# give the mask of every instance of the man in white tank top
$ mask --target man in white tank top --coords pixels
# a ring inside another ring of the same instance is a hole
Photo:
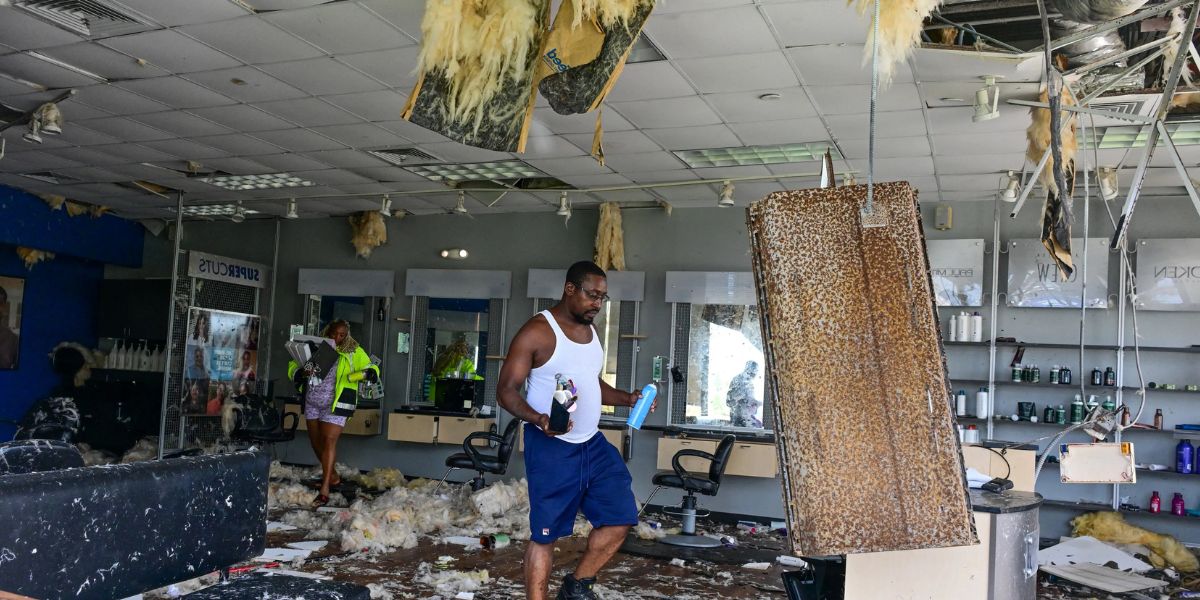
[[[573,573],[566,576],[557,596],[559,600],[599,598],[592,590],[598,572],[620,548],[630,527],[637,523],[637,507],[631,488],[631,477],[619,452],[597,431],[602,405],[633,406],[641,393],[616,390],[601,379],[605,354],[592,323],[607,300],[606,273],[592,262],[582,261],[569,267],[560,303],[530,319],[514,336],[499,376],[498,404],[524,422],[524,452],[530,500],[531,540],[526,550],[524,571],[527,599],[540,600],[546,598],[553,561],[554,541],[571,534],[576,516],[581,510],[593,526],[586,551]],[[557,391],[560,397],[574,400],[567,431],[550,431],[550,411]]]

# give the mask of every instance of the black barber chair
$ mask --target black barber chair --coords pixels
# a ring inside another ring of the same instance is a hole
[[[662,512],[681,517],[681,534],[667,536],[660,540],[664,544],[700,548],[717,547],[721,545],[721,541],[709,537],[696,535],[696,518],[706,516],[708,511],[698,512],[696,493],[711,496],[716,496],[735,441],[735,436],[727,435],[720,442],[713,454],[690,448],[681,450],[672,457],[673,472],[660,472],[653,476],[652,483],[657,486],[648,499],[647,503],[664,487],[681,489],[686,492],[679,509],[664,508]],[[681,464],[681,458],[690,456],[710,461],[707,475],[686,471]]]
[[[234,441],[254,445],[265,445],[269,447],[273,456],[275,444],[294,440],[299,421],[300,414],[288,412],[281,414],[275,402],[265,396],[253,395],[237,396],[233,401],[242,408],[235,408],[235,426],[229,437]]]
[[[73,445],[56,440],[29,439],[0,443],[0,476],[5,475],[50,471],[85,466],[77,448]]]
[[[440,488],[452,471],[459,469],[469,469],[477,472],[477,476],[469,482],[473,491],[478,491],[484,487],[484,473],[502,475],[506,473],[511,455],[516,446],[516,437],[521,424],[519,419],[513,418],[505,428],[503,435],[498,435],[492,432],[474,432],[467,436],[462,445],[465,452],[453,454],[446,458],[445,464],[448,468],[435,491]],[[497,453],[493,455],[481,453],[471,442],[481,439],[498,444]]]

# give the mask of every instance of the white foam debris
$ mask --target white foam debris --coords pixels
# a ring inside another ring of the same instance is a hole
[[[102,450],[94,449],[89,445],[85,443],[80,443],[75,445],[80,453],[85,466],[106,465],[117,462],[117,457],[110,453]]]
[[[472,501],[479,515],[486,517],[492,517],[502,515],[516,506],[528,504],[527,488],[523,486],[494,484],[472,495]]]
[[[157,458],[158,454],[158,441],[157,437],[147,437],[139,440],[134,446],[123,455],[120,462],[123,464],[153,460]]]
[[[448,570],[442,571],[434,570],[429,563],[421,563],[418,568],[418,572],[415,581],[433,587],[440,592],[450,594],[456,594],[460,592],[476,592],[492,580],[487,569],[475,571],[466,571]]]
[[[382,584],[376,583],[368,583],[367,587],[370,593],[370,598],[382,600],[393,600],[394,598],[393,594],[387,590]]]
[[[358,483],[365,487],[381,491],[404,485],[406,481],[402,473],[398,469],[385,467],[374,469],[365,474],[357,476]]]
[[[654,540],[664,538],[667,534],[661,526],[655,527],[646,522],[642,521],[634,528],[633,532],[639,539],[646,540]]]
[[[771,563],[765,562],[750,562],[742,565],[742,568],[746,569],[755,570],[765,570],[770,569]]]
[[[686,566],[686,562],[682,559],[678,558],[675,558],[670,561],[671,566],[683,567]]]

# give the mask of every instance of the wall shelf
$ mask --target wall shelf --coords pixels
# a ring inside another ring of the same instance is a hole
[[[1058,500],[1044,500],[1042,506],[1047,507],[1059,508],[1081,512],[1113,512],[1112,506],[1091,502],[1077,502]],[[1200,517],[1175,515],[1167,511],[1156,513],[1151,513],[1145,510],[1120,509],[1116,511],[1123,514],[1156,518],[1164,518],[1174,520],[1183,520],[1200,521]]]

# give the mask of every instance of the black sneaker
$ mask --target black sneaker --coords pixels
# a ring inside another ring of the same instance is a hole
[[[568,574],[564,579],[559,592],[557,596],[557,600],[598,600],[599,596],[592,589],[596,581],[595,578],[576,579],[573,574]]]

